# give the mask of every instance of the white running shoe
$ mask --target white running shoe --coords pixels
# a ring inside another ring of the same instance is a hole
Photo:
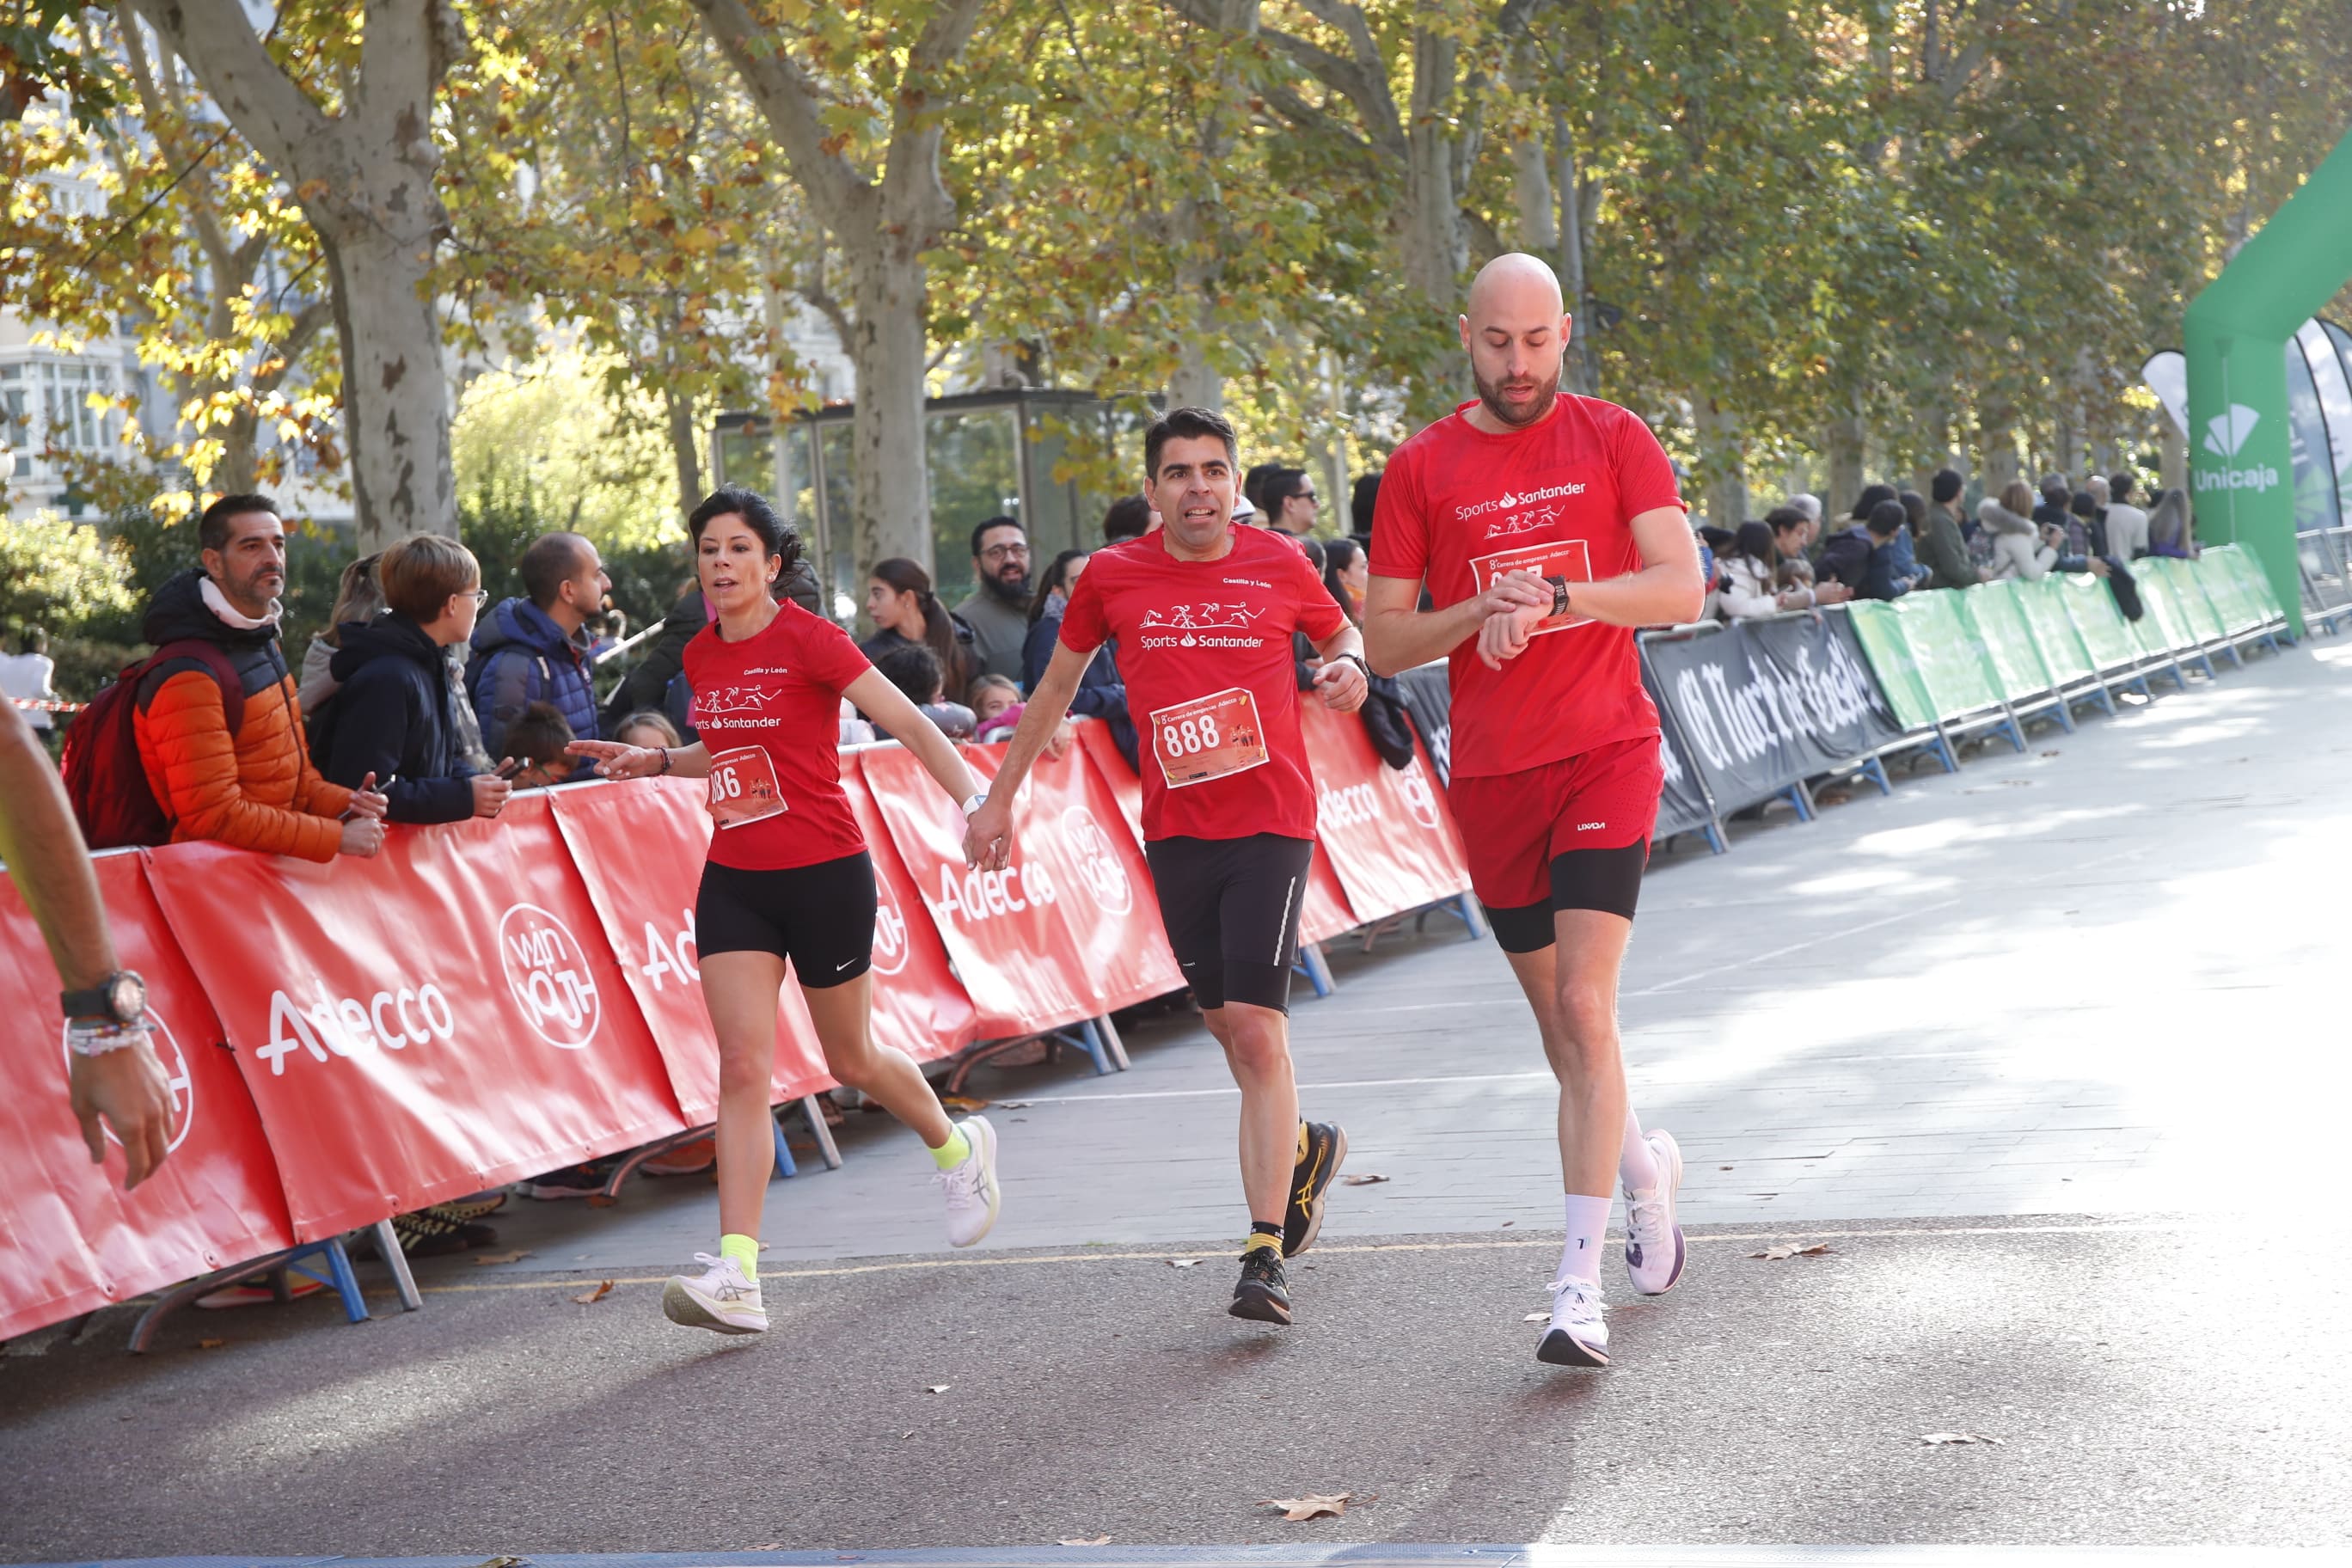
[[[1674,1288],[1683,1271],[1686,1257],[1685,1237],[1675,1219],[1675,1201],[1684,1171],[1683,1158],[1671,1133],[1656,1129],[1644,1137],[1661,1174],[1661,1185],[1654,1189],[1625,1189],[1628,1211],[1625,1260],[1633,1286],[1641,1295],[1660,1296]]]
[[[1000,1213],[1001,1193],[996,1166],[996,1136],[986,1118],[975,1114],[960,1123],[971,1149],[962,1163],[938,1174],[937,1179],[945,1190],[949,1237],[951,1246],[963,1248],[976,1244],[989,1233]]]
[[[1539,1342],[1536,1355],[1540,1362],[1564,1366],[1598,1367],[1609,1365],[1607,1348],[1608,1334],[1603,1314],[1605,1310],[1601,1287],[1595,1282],[1568,1276],[1553,1282],[1551,1322]]]
[[[667,1281],[662,1297],[665,1315],[673,1322],[729,1334],[761,1333],[769,1327],[757,1279],[747,1277],[736,1259],[698,1253],[695,1260],[707,1267],[702,1274],[674,1276]]]

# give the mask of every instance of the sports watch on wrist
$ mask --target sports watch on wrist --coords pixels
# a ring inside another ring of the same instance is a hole
[[[96,987],[62,994],[61,1007],[67,1021],[99,1021],[121,1026],[137,1023],[144,1016],[146,990],[142,977],[134,971],[122,970],[105,976]]]
[[[1373,677],[1366,660],[1360,655],[1350,652],[1336,656],[1340,659],[1354,663],[1359,668],[1368,684]]]
[[[1570,599],[1567,580],[1561,575],[1546,576],[1543,580],[1552,590],[1553,601],[1550,616],[1563,616],[1569,612]]]
[[[962,803],[962,813],[968,820],[989,799],[985,790],[975,794]]]

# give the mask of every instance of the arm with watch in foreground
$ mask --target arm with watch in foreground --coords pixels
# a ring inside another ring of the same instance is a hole
[[[125,1191],[135,1188],[161,1165],[166,1155],[173,1103],[165,1073],[153,1053],[144,1020],[144,987],[137,974],[120,971],[91,863],[58,776],[39,742],[12,704],[0,703],[0,857],[38,925],[62,981],[70,1058],[70,1100],[94,1165],[104,1163],[106,1124],[123,1146],[126,1157]]]

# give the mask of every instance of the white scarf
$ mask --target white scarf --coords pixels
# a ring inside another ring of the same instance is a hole
[[[282,605],[280,600],[271,599],[266,616],[259,619],[248,617],[232,606],[215,583],[208,575],[201,579],[200,593],[205,606],[218,618],[235,630],[277,629],[282,614]]]

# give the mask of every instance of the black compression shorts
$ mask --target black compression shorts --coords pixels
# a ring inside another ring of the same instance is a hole
[[[1550,897],[1534,904],[1514,907],[1484,906],[1499,946],[1507,952],[1532,952],[1555,944],[1555,912],[1567,910],[1591,910],[1617,915],[1630,921],[1634,916],[1649,851],[1647,839],[1616,848],[1571,850],[1553,858],[1549,864]]]
[[[870,968],[877,896],[872,859],[862,850],[850,856],[803,867],[775,870],[746,870],[707,863],[696,905],[696,944],[700,956],[743,951],[765,952],[791,960],[804,989],[824,989],[851,981]]]
[[[1170,837],[1145,845],[1169,941],[1186,979],[1204,1011],[1238,1002],[1286,1012],[1314,841],[1266,834],[1234,839]]]

